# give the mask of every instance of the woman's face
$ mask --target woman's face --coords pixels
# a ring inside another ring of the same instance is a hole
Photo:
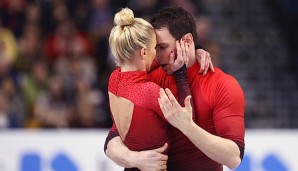
[[[152,33],[152,40],[147,51],[146,57],[144,58],[146,62],[146,71],[149,71],[153,61],[156,55],[156,48],[155,50],[156,44],[156,34],[154,33]]]

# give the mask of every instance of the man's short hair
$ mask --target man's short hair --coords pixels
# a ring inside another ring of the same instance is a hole
[[[187,33],[191,33],[193,37],[195,45],[196,48],[200,47],[199,44],[198,39],[198,35],[196,30],[196,26],[194,18],[189,12],[184,9],[180,7],[167,7],[169,8],[164,8],[160,10],[152,16],[150,21],[155,30],[156,29],[167,28],[172,36],[176,39],[179,40]]]

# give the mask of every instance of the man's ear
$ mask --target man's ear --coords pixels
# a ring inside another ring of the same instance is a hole
[[[188,33],[183,36],[183,37],[189,45],[193,44],[193,37],[191,33]]]

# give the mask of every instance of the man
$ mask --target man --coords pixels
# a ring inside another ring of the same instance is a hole
[[[194,122],[186,122],[191,124],[184,124],[182,115],[171,115],[166,112],[165,116],[174,127],[171,132],[172,138],[171,145],[169,149],[167,165],[167,170],[186,170],[207,171],[205,170],[219,171],[223,170],[222,164],[232,169],[236,168],[240,164],[244,151],[244,97],[243,92],[237,81],[231,76],[226,74],[216,67],[215,73],[209,72],[204,76],[197,74],[199,70],[199,66],[195,61],[195,54],[189,54],[188,68],[189,85],[191,90],[192,98],[194,102],[195,118]],[[181,8],[167,8],[160,11],[152,17],[151,23],[155,29],[157,37],[157,52],[156,57],[157,61],[162,67],[163,72],[159,69],[151,74],[151,80],[155,82],[164,88],[169,87],[173,94],[177,94],[174,88],[172,78],[165,77],[165,73],[172,74],[171,67],[169,63],[169,54],[175,47],[175,41],[182,38],[189,43],[189,48],[198,48],[198,37],[196,31],[194,20],[190,13]],[[160,148],[155,150],[139,152],[134,152],[127,149],[118,137],[111,139],[108,143],[106,153],[110,158],[118,164],[127,167],[136,167],[142,170],[155,170],[167,160],[167,156],[160,154],[165,150],[166,146]],[[161,90],[161,99],[165,99]],[[178,121],[183,124],[177,124]]]

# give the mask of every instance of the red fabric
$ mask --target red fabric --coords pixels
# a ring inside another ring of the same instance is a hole
[[[199,64],[195,64],[188,70],[189,82],[196,113],[196,123],[202,128],[212,134],[238,142],[244,148],[244,108],[245,104],[244,99],[244,94],[238,82],[231,76],[216,68],[214,73],[210,72],[205,76],[198,74],[199,68]],[[182,171],[187,170],[204,171],[208,170],[217,171],[222,170],[222,165],[211,160],[194,145],[190,141],[187,137],[182,134],[178,129],[173,128],[171,134],[172,140],[169,153],[168,170]],[[169,87],[174,94],[177,94],[176,86],[173,77],[167,77],[165,73],[160,68],[150,73],[149,78],[164,88]]]
[[[226,74],[216,67],[215,73],[209,72],[206,76],[198,75],[199,65],[195,63],[188,71],[189,82],[196,112],[196,123],[202,128],[211,133],[234,141],[244,148],[244,107],[245,105],[243,92],[237,81],[231,76]],[[222,171],[222,165],[213,161],[200,151],[196,146],[191,143],[187,137],[182,134],[179,130],[171,127],[171,146],[168,153],[169,157],[167,170],[183,171],[187,170],[204,171],[208,170],[217,171]],[[177,92],[174,78],[171,76],[167,76],[160,67],[159,69],[152,71],[148,76],[149,79],[164,88],[170,88],[174,95],[177,95]]]
[[[134,105],[133,114],[129,130],[124,141],[125,145],[131,150],[147,150],[161,147],[166,143],[170,143],[169,134],[169,125],[164,118],[158,103],[159,92],[160,88],[157,84],[148,81],[147,77],[147,73],[142,71],[121,72],[119,68],[112,73],[110,77],[108,90],[116,96],[125,98],[131,101]],[[115,125],[114,123],[112,130],[115,130]]]

